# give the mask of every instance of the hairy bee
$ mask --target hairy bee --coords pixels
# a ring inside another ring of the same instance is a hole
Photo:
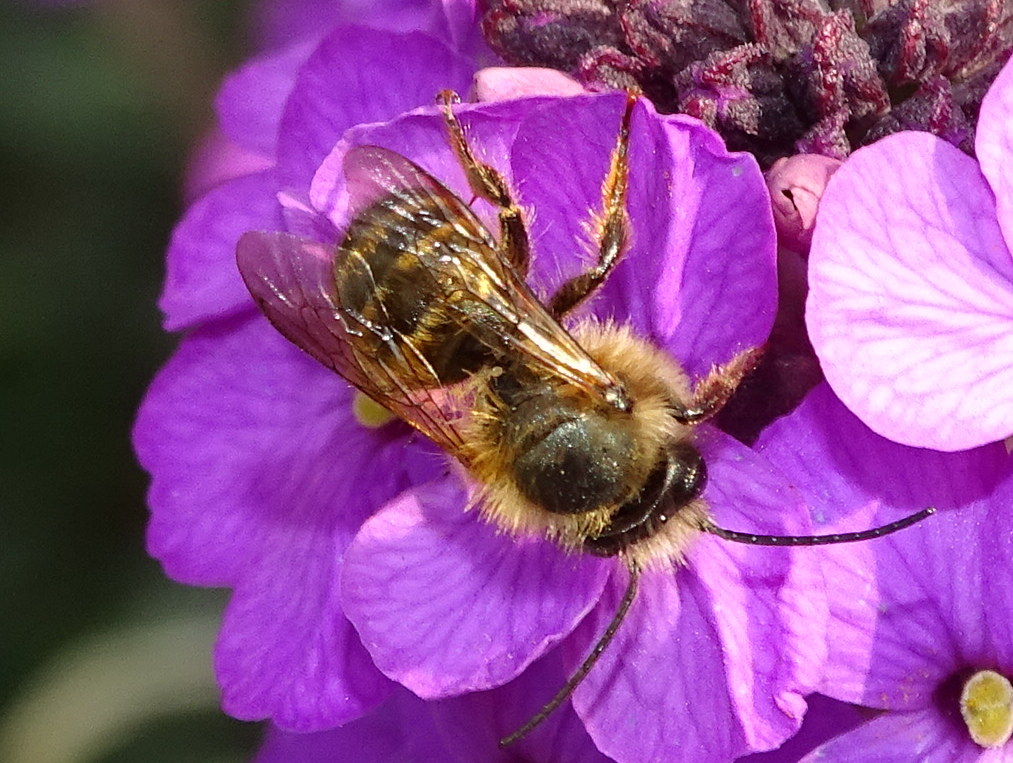
[[[284,336],[435,442],[465,466],[479,488],[476,505],[486,518],[511,533],[542,533],[569,550],[622,558],[631,571],[630,584],[616,617],[577,674],[533,720],[504,743],[525,734],[566,698],[611,639],[635,595],[638,571],[647,564],[680,559],[690,535],[703,530],[732,540],[783,545],[856,540],[899,529],[903,522],[865,533],[800,538],[744,535],[712,525],[700,496],[706,481],[706,465],[694,442],[696,426],[718,412],[760,355],[750,348],[694,385],[670,357],[624,327],[585,319],[568,331],[559,322],[603,284],[624,253],[630,234],[626,205],[630,128],[636,97],[628,96],[591,229],[597,252],[596,265],[568,280],[543,304],[524,281],[531,261],[524,217],[501,173],[476,158],[451,107],[454,96],[445,92],[440,98],[449,141],[476,196],[491,202],[498,212],[499,232],[495,237],[463,200],[409,159],[378,146],[358,146],[348,151],[343,165],[352,205],[352,218],[337,249],[283,233],[247,233],[237,245],[242,276],[262,311]]]

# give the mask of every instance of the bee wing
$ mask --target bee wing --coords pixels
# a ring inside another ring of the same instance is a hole
[[[378,146],[366,145],[350,148],[343,162],[352,215],[367,217],[381,199],[386,214],[393,213],[404,226],[436,230],[432,238],[439,242],[439,256],[433,255],[431,246],[403,252],[430,259],[422,264],[433,277],[449,313],[466,329],[495,350],[514,349],[547,374],[559,377],[598,396],[604,389],[618,386],[618,381],[592,360],[567,331],[549,314],[521,276],[501,254],[494,239],[469,206],[426,171],[403,156]]]
[[[427,389],[413,377],[420,364],[409,341],[388,328],[351,320],[337,301],[334,277],[335,248],[285,233],[249,232],[242,236],[237,247],[237,262],[244,281],[262,311],[283,336],[454,455],[459,457],[462,441],[457,424],[462,406],[459,394],[450,388]],[[362,351],[358,345],[375,347],[380,341],[391,350],[389,361]],[[369,332],[368,342],[363,341],[363,332]]]

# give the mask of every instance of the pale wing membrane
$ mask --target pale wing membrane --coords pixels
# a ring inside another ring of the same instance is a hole
[[[266,316],[282,335],[451,453],[458,456],[462,441],[455,422],[460,417],[461,401],[454,389],[424,389],[410,378],[412,364],[405,358],[414,352],[409,341],[382,326],[366,325],[354,319],[337,303],[334,278],[334,247],[282,233],[249,232],[243,235],[237,247],[238,266],[246,285]],[[385,344],[393,361],[385,360],[356,349],[365,340],[368,345]]]
[[[405,230],[438,229],[438,247],[404,245],[404,254],[423,258],[422,269],[433,275],[433,283],[449,313],[464,328],[497,353],[521,352],[546,375],[558,376],[595,394],[618,382],[597,365],[547,311],[509,263],[501,256],[491,235],[467,204],[416,164],[394,152],[375,146],[358,146],[349,151],[343,164],[352,210],[360,219],[369,217],[382,206],[385,226],[400,225]]]

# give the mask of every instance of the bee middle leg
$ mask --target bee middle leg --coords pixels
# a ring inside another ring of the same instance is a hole
[[[598,261],[595,266],[564,282],[550,299],[547,310],[556,318],[566,314],[587,298],[604,282],[623,254],[628,243],[630,226],[626,203],[629,170],[628,161],[628,148],[631,117],[638,94],[628,90],[626,104],[616,143],[611,155],[610,166],[602,187],[602,209],[591,218],[598,249]]]
[[[452,105],[460,101],[457,94],[449,90],[439,92],[437,99],[442,111],[450,144],[464,171],[473,193],[499,207],[500,233],[499,244],[506,258],[522,276],[527,275],[530,259],[529,237],[523,221],[520,207],[514,202],[505,179],[496,169],[478,160],[471,149],[461,124],[453,112]]]
[[[675,419],[683,424],[696,424],[706,420],[717,414],[733,394],[745,376],[757,366],[763,354],[763,347],[755,347],[738,353],[726,364],[712,368],[708,375],[698,382],[693,391],[693,398],[687,406],[681,408],[675,412]]]

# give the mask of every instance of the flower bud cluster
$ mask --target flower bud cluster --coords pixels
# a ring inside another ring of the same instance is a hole
[[[815,153],[842,159],[856,148],[899,130],[928,130],[972,154],[974,128],[983,95],[1013,49],[1013,4],[1000,0],[626,0],[490,0],[482,23],[488,43],[512,64],[554,67],[568,72],[592,89],[640,87],[662,112],[682,112],[698,118],[721,133],[731,148],[751,151],[765,164],[794,153]]]

